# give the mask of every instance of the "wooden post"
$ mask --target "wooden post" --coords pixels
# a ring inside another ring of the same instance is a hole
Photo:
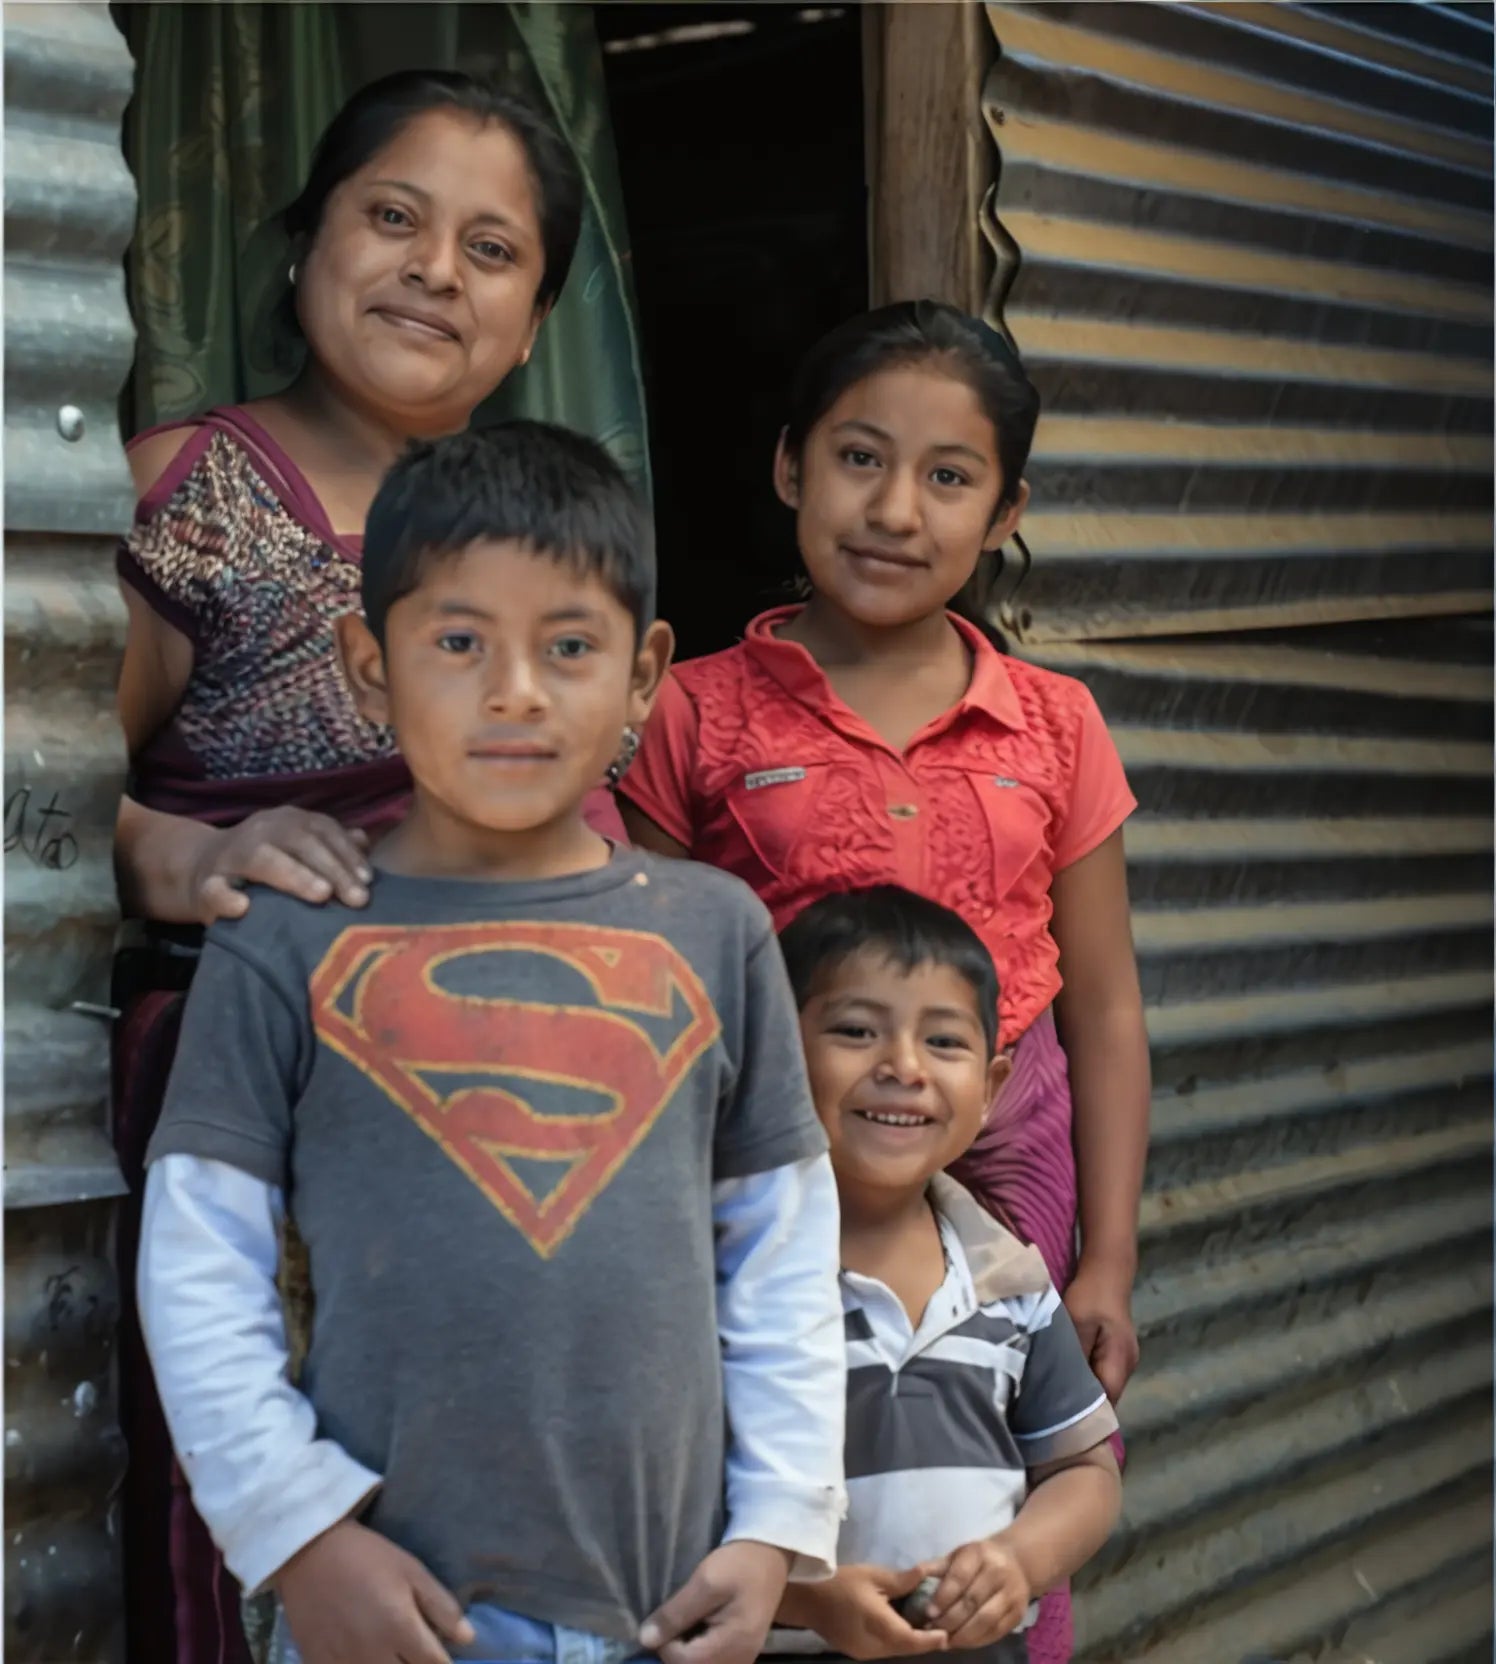
[[[981,204],[994,175],[994,150],[981,113],[981,87],[996,50],[982,6],[965,0],[898,0],[863,5],[863,30],[871,304],[926,297],[942,299],[980,313],[988,285],[992,259],[979,225]]]

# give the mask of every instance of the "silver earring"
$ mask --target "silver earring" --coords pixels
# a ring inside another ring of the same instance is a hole
[[[297,267],[293,261],[288,270],[288,280],[294,288],[297,278]]]
[[[623,731],[619,752],[617,756],[607,769],[607,778],[610,786],[616,788],[636,757],[640,742],[640,734],[631,726],[626,726]]]

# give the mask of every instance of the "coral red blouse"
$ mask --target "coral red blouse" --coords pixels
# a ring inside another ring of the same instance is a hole
[[[838,698],[808,650],[775,634],[797,609],[783,607],[757,617],[736,647],[675,668],[619,792],[693,856],[739,875],[762,897],[780,929],[810,902],[831,891],[895,882],[953,908],[978,932],[994,956],[1001,981],[1000,1027],[1003,1044],[1018,1039],[1061,987],[1057,947],[1050,931],[1052,876],[1099,846],[1137,806],[1093,696],[1079,681],[1003,656],[973,625],[951,616],[974,656],[972,679],[962,700],[916,734],[901,755]]]

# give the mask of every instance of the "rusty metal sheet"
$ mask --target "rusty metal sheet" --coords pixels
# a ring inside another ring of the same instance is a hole
[[[1107,716],[1141,805],[1126,836],[1156,1086],[1136,1304],[1145,1362],[1121,1407],[1130,1454],[1123,1525],[1077,1586],[1077,1664],[1466,1664],[1491,1657],[1492,809],[1492,31],[1489,7],[1243,4],[988,6],[999,55],[982,99],[999,168],[982,220],[996,262],[988,309],[1022,348],[1044,396],[1023,550],[994,592],[993,617],[1015,652],[1087,681]]]
[[[113,1496],[124,1464],[115,1408],[115,1291],[111,1202],[124,1188],[107,1134],[109,965],[117,918],[110,846],[125,760],[113,702],[125,618],[113,570],[113,540],[130,519],[132,496],[114,405],[134,351],[120,261],[133,224],[134,188],[119,149],[120,118],[131,87],[131,61],[105,5],[33,4],[5,6],[5,982],[5,1658],[114,1664],[121,1654],[121,1592]]]

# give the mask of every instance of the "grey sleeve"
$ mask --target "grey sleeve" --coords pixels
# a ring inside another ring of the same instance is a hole
[[[767,929],[748,952],[736,1049],[734,1078],[719,1108],[714,1153],[714,1180],[744,1177],[821,1154],[828,1146],[814,1109],[805,1068],[798,1016],[776,938]]]
[[[299,1093],[308,1046],[307,1021],[259,965],[213,933],[208,938],[186,1003],[180,1039],[166,1094],[162,1115],[148,1150],[148,1163],[173,1153],[222,1161],[283,1190],[287,1188],[293,1105]]]
[[[1009,1425],[1028,1468],[1080,1454],[1100,1444],[1118,1428],[1117,1418],[1081,1347],[1074,1325],[1058,1295],[1052,1289],[1043,1299],[1029,1331],[1030,1347],[1023,1376],[1009,1415]]]

